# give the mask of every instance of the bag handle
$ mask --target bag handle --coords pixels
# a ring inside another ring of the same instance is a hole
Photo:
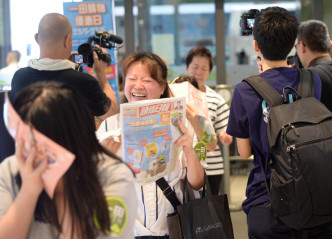
[[[186,203],[195,199],[193,191],[190,185],[186,174],[184,188],[183,199],[183,203]],[[212,196],[212,194],[209,183],[205,170],[204,169],[204,174],[205,184],[204,182],[202,197],[211,196]]]
[[[175,193],[171,188],[167,182],[164,177],[162,177],[156,181],[156,183],[162,191],[165,196],[169,201],[172,205],[175,211],[177,211],[177,206],[181,205],[181,204],[177,197]]]

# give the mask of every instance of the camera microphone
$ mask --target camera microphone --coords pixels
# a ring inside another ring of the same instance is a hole
[[[110,38],[109,36],[109,40],[110,40],[117,44],[122,44],[123,40],[120,36],[109,34]]]
[[[105,41],[111,41],[117,44],[121,44],[123,41],[123,40],[120,36],[114,35],[106,31],[97,31],[95,32],[96,36],[101,37],[99,38]],[[95,37],[94,38],[95,40]]]

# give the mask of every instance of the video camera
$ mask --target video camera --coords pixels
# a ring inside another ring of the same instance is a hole
[[[97,53],[99,59],[105,61],[109,66],[111,62],[111,58],[109,53],[104,53],[99,49],[95,47],[92,46],[91,43],[97,44],[101,47],[110,49],[116,46],[114,45],[116,44],[120,44],[124,41],[121,37],[111,34],[106,31],[96,31],[94,36],[90,36],[88,39],[87,43],[81,44],[78,48],[78,53],[83,56],[83,63],[89,65],[87,66],[92,67],[94,63],[93,55],[93,51]],[[113,44],[111,43],[109,42],[113,42]]]
[[[260,11],[257,9],[250,9],[248,12],[243,14],[240,19],[240,25],[242,32],[242,34],[243,36],[252,34],[252,32],[256,16],[257,16]]]

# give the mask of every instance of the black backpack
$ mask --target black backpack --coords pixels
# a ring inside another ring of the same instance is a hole
[[[319,101],[314,97],[314,78],[312,72],[306,69],[301,69],[299,72],[299,82],[297,91],[289,87],[283,88],[283,95],[280,95],[262,76],[255,76],[245,79],[265,100],[270,108],[267,126],[267,131],[270,148],[269,151],[269,163],[271,171],[269,194],[273,212],[283,223],[292,228],[300,230],[307,229],[327,223],[332,222],[332,113]],[[285,94],[287,88],[296,92],[296,99],[293,103],[289,103]]]

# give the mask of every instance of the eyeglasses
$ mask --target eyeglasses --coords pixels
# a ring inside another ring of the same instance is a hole
[[[304,42],[303,41],[300,41],[295,44],[295,49],[297,49],[299,44],[301,43],[299,42],[302,42],[302,45],[305,46],[306,46]]]
[[[295,49],[297,50],[299,43],[298,41],[295,45]]]

